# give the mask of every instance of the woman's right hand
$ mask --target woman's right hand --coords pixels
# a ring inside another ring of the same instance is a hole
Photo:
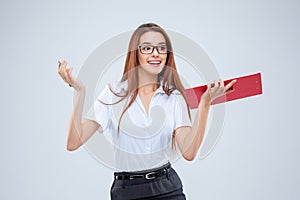
[[[67,63],[64,59],[63,61],[59,61],[58,69],[58,73],[60,76],[66,83],[72,87],[78,92],[85,89],[85,88],[82,82],[80,81],[75,77],[71,74],[73,67],[69,68],[67,68]]]

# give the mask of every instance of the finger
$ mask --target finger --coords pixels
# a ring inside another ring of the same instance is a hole
[[[67,65],[67,63],[64,59],[61,63],[62,68],[65,69]]]
[[[61,69],[60,71],[61,66],[61,62],[59,60],[58,62],[58,74],[61,75]]]
[[[62,74],[65,76],[63,77],[67,77],[67,71],[66,70],[67,62],[63,60],[62,63],[61,68]]]
[[[224,88],[224,82],[221,78],[219,81],[220,83],[220,87],[223,88]]]
[[[62,62],[61,60],[60,74],[63,80],[67,83],[68,82],[67,79],[67,73],[66,69],[67,63],[64,59]]]
[[[219,84],[219,81],[218,80],[214,80],[216,81],[214,82],[215,84],[215,88],[217,86],[218,88]]]
[[[73,67],[72,67],[68,69],[67,70],[67,79],[69,84],[73,83],[72,82],[71,71],[72,73]]]
[[[62,63],[60,61],[60,64],[58,66],[58,73],[63,79],[64,76],[62,67]]]
[[[210,87],[214,87],[212,85],[213,83],[207,85],[207,90],[210,90],[212,88]]]
[[[61,63],[62,62],[58,61],[58,69],[60,69]]]
[[[216,79],[214,82],[214,87],[218,87],[219,85],[218,81]]]
[[[226,94],[229,94],[235,91],[234,89],[230,89],[226,91]]]
[[[61,61],[58,61],[58,73],[64,81],[64,82],[68,83],[68,79],[67,74],[68,76],[67,70],[70,70],[66,68],[67,62],[64,60]]]
[[[59,63],[59,71],[62,72],[63,70],[63,68],[64,60],[60,61],[58,61]]]
[[[238,80],[233,80],[225,86],[225,91],[229,90],[237,81]]]
[[[66,70],[69,75],[72,71],[74,69],[72,68],[74,67],[69,67],[71,68],[67,68]]]

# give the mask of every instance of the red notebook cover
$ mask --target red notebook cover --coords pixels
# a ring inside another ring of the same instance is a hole
[[[262,94],[262,84],[261,73],[255,73],[257,74],[253,74],[236,78],[229,79],[224,81],[224,84],[227,85],[230,81],[234,80],[238,81],[233,85],[231,89],[235,90],[214,100],[211,104],[216,104],[225,102],[239,99],[257,95]],[[187,98],[188,103],[191,109],[197,108],[201,99],[201,95],[206,91],[207,87],[207,85],[203,85],[203,86],[194,87],[194,88],[185,89],[185,93]]]

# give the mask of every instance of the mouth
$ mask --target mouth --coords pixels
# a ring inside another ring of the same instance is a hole
[[[149,64],[153,66],[159,66],[161,63],[161,61],[157,60],[151,60],[147,62]]]

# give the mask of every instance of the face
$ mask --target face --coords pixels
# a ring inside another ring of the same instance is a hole
[[[139,71],[140,70],[141,70],[147,74],[152,75],[158,75],[162,70],[165,65],[167,57],[166,50],[166,41],[164,37],[161,33],[157,32],[145,32],[140,38],[139,45],[142,45],[141,46],[138,51],[138,57],[140,65]],[[158,48],[154,48],[152,54],[151,51],[154,45]],[[147,54],[144,53],[149,53]],[[161,53],[166,53],[164,54]]]

